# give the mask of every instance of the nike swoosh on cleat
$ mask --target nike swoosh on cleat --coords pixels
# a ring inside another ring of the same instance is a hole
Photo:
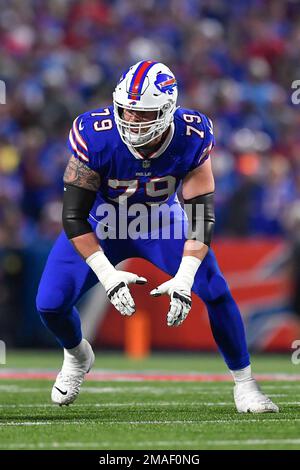
[[[67,393],[67,391],[63,391],[57,387],[55,385],[55,387],[62,395],[66,395]]]

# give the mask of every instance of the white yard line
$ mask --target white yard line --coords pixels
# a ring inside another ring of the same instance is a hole
[[[103,447],[109,448],[118,446],[117,447],[124,448],[124,442],[118,442],[113,440],[111,441],[87,442],[48,442],[39,442],[35,444],[29,443],[10,443],[2,447],[4,449],[22,449],[51,448],[62,448],[66,447],[79,448],[90,448],[103,449]],[[171,445],[182,446],[199,445],[199,441],[187,441],[179,439],[175,441],[140,441],[134,445],[135,447],[144,448],[151,446],[173,446]]]
[[[70,424],[74,425],[82,424],[86,424],[86,422],[82,421],[59,421],[59,423],[56,423],[52,421],[25,421],[23,422],[0,422],[0,426],[2,427],[11,426],[45,426],[59,424]]]
[[[206,446],[232,446],[239,445],[237,446],[246,445],[279,445],[283,444],[288,445],[300,445],[300,439],[257,439],[235,440],[205,440],[205,439],[190,441],[177,439],[177,440],[159,441],[161,440],[153,441],[140,441],[135,444],[136,447],[141,448],[156,446],[181,446],[197,446],[201,445],[202,448]],[[125,442],[117,442],[113,440],[111,441],[87,442],[72,442],[39,442],[35,444],[31,443],[10,443],[2,447],[2,449],[34,449],[38,448],[42,449],[47,448],[63,448],[67,447],[76,448],[90,448],[103,449],[103,447],[123,447]]]
[[[157,407],[178,406],[182,406],[186,407],[203,405],[201,406],[228,406],[233,405],[233,401],[219,402],[205,402],[197,400],[199,401],[185,403],[181,402],[169,401],[159,402],[155,401],[149,402],[130,402],[120,403],[116,402],[94,403],[78,403],[74,405],[74,409],[80,407],[86,407],[84,408],[93,407],[99,408],[112,407],[148,407],[152,406]],[[44,403],[37,403],[33,404],[0,404],[0,408],[17,408],[55,408],[58,406],[54,404]],[[277,405],[300,405],[300,401],[277,401]]]
[[[211,445],[223,446],[236,445],[263,445],[272,444],[276,445],[285,444],[293,444],[295,445],[300,444],[300,439],[298,438],[296,439],[261,439],[229,440],[212,440],[206,441],[206,444]]]
[[[300,418],[277,418],[270,420],[269,419],[265,420],[245,417],[245,419],[233,419],[201,420],[203,419],[195,420],[168,420],[122,421],[109,420],[109,421],[94,420],[93,424],[110,426],[119,425],[179,425],[196,425],[200,426],[206,424],[224,424],[226,425],[239,424],[260,423],[260,425],[274,423],[291,422],[295,423],[300,422]],[[79,420],[75,421],[71,419],[69,420],[59,420],[59,422],[47,421],[35,421],[13,422],[9,421],[5,422],[0,422],[0,427],[11,426],[46,426],[50,425],[53,426],[65,424],[66,425],[86,425],[87,423],[91,426],[92,424],[90,419],[84,420]]]

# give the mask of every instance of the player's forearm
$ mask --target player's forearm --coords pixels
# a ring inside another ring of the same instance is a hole
[[[183,184],[182,192],[184,200],[185,208],[188,220],[188,231],[187,240],[184,246],[183,256],[193,256],[202,261],[208,252],[212,238],[215,221],[214,206],[214,191],[215,187],[210,158],[209,157],[205,163],[197,168],[186,177]],[[201,194],[198,193],[201,188]]]
[[[96,252],[101,250],[99,243],[94,233],[95,232],[90,232],[83,235],[81,235],[71,239],[70,240],[77,252],[85,259],[86,259]]]
[[[195,240],[187,240],[184,245],[183,257],[186,256],[193,256],[197,258],[202,261],[205,257],[208,252],[209,248],[209,247],[202,242]]]
[[[185,282],[191,290],[194,280],[194,278],[203,260],[208,252],[212,237],[215,219],[214,212],[213,193],[203,194],[189,200],[185,200],[185,203],[190,205],[187,211],[188,221],[188,236],[184,246],[183,257],[176,276],[183,283]],[[198,212],[198,206],[203,205],[203,211]]]
[[[209,247],[202,242],[195,240],[188,240],[185,242],[184,249],[182,259],[179,267],[177,272],[175,276],[176,281],[189,292],[192,288],[196,274],[202,262],[208,251]]]

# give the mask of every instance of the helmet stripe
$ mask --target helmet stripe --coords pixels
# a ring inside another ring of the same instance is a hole
[[[151,67],[157,63],[158,62],[148,61],[143,61],[137,68],[132,78],[129,90],[128,99],[130,99],[139,100],[145,78],[147,74]]]

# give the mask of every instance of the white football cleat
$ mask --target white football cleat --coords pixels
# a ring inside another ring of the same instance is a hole
[[[60,405],[68,405],[74,402],[78,395],[80,390],[80,387],[84,379],[85,374],[89,372],[95,360],[95,356],[91,346],[86,339],[82,339],[82,342],[80,346],[81,352],[76,357],[70,354],[68,350],[64,349],[64,360],[62,368],[57,377],[52,389],[51,398],[53,403]]]
[[[252,379],[243,383],[236,384],[234,388],[234,399],[238,413],[262,413],[279,412],[278,406],[271,401],[267,396],[262,393],[255,379]]]

